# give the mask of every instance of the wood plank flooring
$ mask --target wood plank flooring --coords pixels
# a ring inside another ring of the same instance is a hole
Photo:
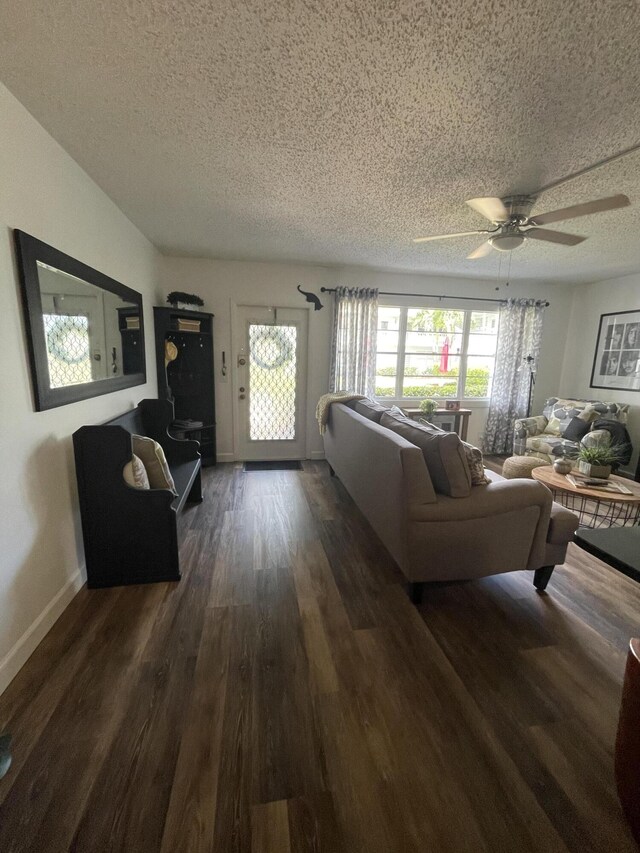
[[[631,851],[636,849],[620,812],[613,781],[613,746],[628,639],[640,633],[640,586],[571,545],[567,564],[555,571],[545,595],[536,594],[527,572],[433,587],[418,610],[408,602],[400,574],[336,478],[331,480],[325,463],[305,462],[303,471],[245,473],[231,463],[204,471],[205,503],[182,514],[182,582],[80,592],[0,700],[0,726],[14,735],[14,765],[0,785],[0,851],[152,853],[347,853]]]

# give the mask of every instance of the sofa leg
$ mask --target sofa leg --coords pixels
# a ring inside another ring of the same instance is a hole
[[[552,565],[543,567],[535,571],[533,583],[537,590],[541,592],[545,590],[555,567]]]
[[[329,465],[329,468],[330,476],[333,477],[335,476],[335,472],[331,465]]]
[[[424,582],[408,582],[408,592],[410,600],[414,604],[420,604],[422,600],[423,593],[424,587]]]

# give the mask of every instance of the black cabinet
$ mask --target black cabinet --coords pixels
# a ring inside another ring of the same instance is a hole
[[[203,466],[214,465],[216,460],[215,397],[213,347],[213,314],[172,308],[154,307],[156,360],[159,397],[172,400],[175,412],[175,420],[169,430],[174,437],[199,440]]]
[[[140,310],[136,307],[118,308],[118,322],[122,343],[122,374],[127,375],[137,373],[143,370],[144,349],[140,326]],[[112,358],[115,363],[115,350]]]

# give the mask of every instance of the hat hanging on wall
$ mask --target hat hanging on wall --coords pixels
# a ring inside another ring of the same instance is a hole
[[[167,367],[169,363],[173,361],[177,358],[178,354],[178,350],[176,344],[171,341],[166,340],[165,343],[165,367]]]

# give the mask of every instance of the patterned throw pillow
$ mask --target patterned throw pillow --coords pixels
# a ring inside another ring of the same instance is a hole
[[[132,441],[133,453],[141,459],[146,470],[149,482],[151,488],[169,489],[176,495],[175,484],[162,447],[159,443],[148,437],[132,435]]]
[[[126,483],[133,488],[142,489],[149,489],[150,485],[146,469],[141,459],[133,453],[131,461],[126,464],[123,470],[123,477]]]
[[[480,449],[462,440],[462,443],[470,473],[472,486],[477,485],[485,485],[491,482],[486,476],[483,461],[483,455]]]

